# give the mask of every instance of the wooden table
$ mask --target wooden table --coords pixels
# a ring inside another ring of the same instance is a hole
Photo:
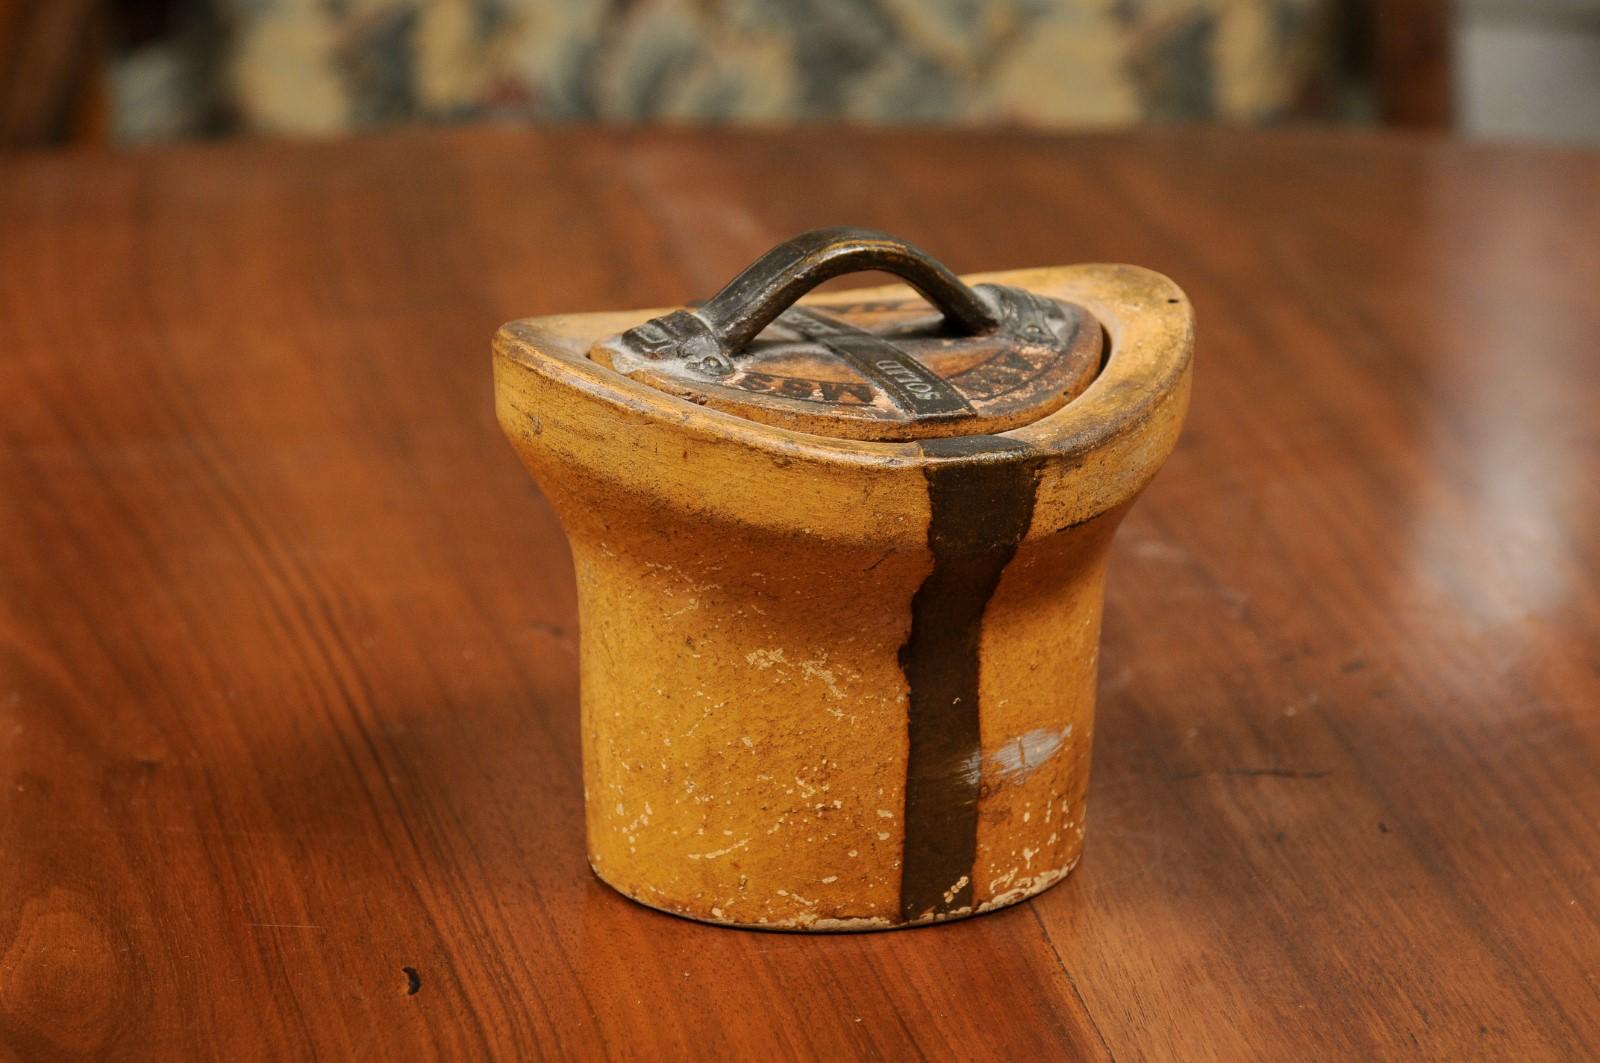
[[[1600,155],[1349,135],[1175,133],[1060,138],[969,134],[571,132],[415,133],[353,143],[211,147],[13,160],[0,171],[0,1038],[17,1058],[739,1058],[1165,1059],[1582,1058],[1600,1041]],[[1168,272],[1194,297],[1202,335],[1190,427],[1171,463],[1123,527],[1111,569],[1087,855],[1070,880],[1031,903],[961,924],[890,934],[804,937],[710,929],[633,905],[591,877],[582,847],[573,588],[562,534],[491,417],[488,338],[502,319],[561,310],[656,305],[705,294],[781,236],[838,221],[882,227],[919,242],[959,271],[1088,260],[1129,260]]]

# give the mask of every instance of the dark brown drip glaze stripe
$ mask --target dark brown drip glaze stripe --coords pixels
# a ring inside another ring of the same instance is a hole
[[[984,435],[923,440],[918,446],[931,458],[977,458],[973,461],[937,462],[926,467],[931,509],[928,537],[934,568],[913,596],[910,634],[898,657],[909,688],[909,739],[900,914],[905,921],[955,911],[972,905],[981,763],[979,683],[979,642],[984,611],[1031,521],[1037,486],[1038,461],[1025,459],[1025,445],[1002,437]],[[1006,456],[1000,460],[982,460],[985,455]]]

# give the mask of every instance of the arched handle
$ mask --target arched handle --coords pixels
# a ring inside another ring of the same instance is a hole
[[[900,276],[942,311],[957,335],[985,335],[1002,327],[999,314],[987,301],[923,251],[906,242],[873,230],[840,227],[806,231],[767,252],[698,309],[674,311],[626,331],[615,342],[647,359],[677,358],[704,375],[723,376],[733,372],[732,358],[744,349],[761,331],[813,287],[836,276],[863,270],[881,270]]]
[[[695,312],[714,333],[723,354],[736,354],[808,290],[829,279],[852,272],[879,270],[900,276],[940,310],[960,334],[977,335],[992,331],[1000,324],[993,310],[969,287],[920,248],[881,232],[862,228],[836,227],[807,231],[766,252]]]

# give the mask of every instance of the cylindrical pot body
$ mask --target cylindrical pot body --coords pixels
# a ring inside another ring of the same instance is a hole
[[[889,443],[830,438],[763,424],[688,402],[622,376],[586,356],[594,342],[651,316],[652,311],[519,320],[496,337],[496,393],[501,424],[563,523],[571,545],[579,593],[583,768],[590,863],[603,881],[644,904],[709,922],[784,929],[869,929],[955,918],[1016,902],[1062,879],[1081,854],[1106,556],[1119,520],[1174,446],[1187,403],[1193,324],[1186,299],[1165,277],[1128,266],[1083,266],[973,277],[1024,287],[1088,306],[1106,330],[1108,355],[1098,377],[1079,397],[1036,421],[1006,432]]]

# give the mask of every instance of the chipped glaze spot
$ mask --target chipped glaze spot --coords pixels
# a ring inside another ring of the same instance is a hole
[[[1070,723],[1060,730],[1042,728],[1029,731],[1002,745],[989,754],[987,768],[997,778],[1010,782],[1018,782],[1027,777],[1057,754],[1074,729]]]

